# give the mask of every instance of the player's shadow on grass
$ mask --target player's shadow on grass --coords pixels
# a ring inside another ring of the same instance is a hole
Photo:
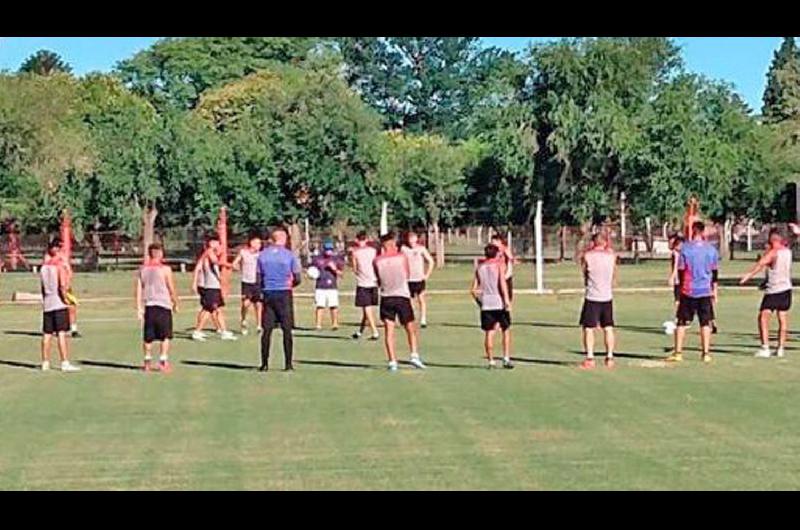
[[[663,360],[664,356],[663,355],[653,354],[614,352],[614,357],[623,358],[637,359],[650,360]],[[569,350],[569,353],[582,356],[585,356],[585,352],[578,350]],[[595,352],[595,356],[605,357],[605,350],[599,350]]]
[[[0,360],[0,365],[12,366],[13,367],[30,369],[35,370],[39,370],[41,366],[33,363],[24,362],[20,361]]]
[[[181,364],[192,366],[220,368],[232,370],[247,371],[256,371],[258,367],[253,365],[246,365],[228,362],[207,361],[187,360],[182,360]]]
[[[512,356],[511,359],[512,361],[521,363],[526,364],[536,364],[558,366],[575,366],[577,362],[573,361],[565,361],[549,359],[539,359],[520,357]]]
[[[17,330],[4,330],[4,335],[9,335],[26,336],[40,338],[43,333],[35,331]]]
[[[297,338],[313,338],[327,340],[338,340],[353,341],[350,337],[339,335],[326,335],[318,333],[312,333],[308,334],[298,334],[294,336]]]
[[[143,367],[129,364],[112,362],[108,361],[96,361],[92,360],[80,359],[79,362],[83,365],[103,368],[107,368],[123,370],[134,371],[141,371]]]
[[[379,365],[350,362],[346,362],[331,360],[296,360],[295,363],[306,365],[323,366],[339,368],[372,369],[370,370],[384,369],[384,367]]]

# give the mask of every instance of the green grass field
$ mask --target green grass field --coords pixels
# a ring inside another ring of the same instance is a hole
[[[296,331],[296,373],[258,373],[258,337],[247,336],[234,343],[213,340],[201,345],[184,339],[197,305],[188,299],[177,316],[172,375],[140,372],[140,332],[130,301],[86,303],[79,309],[83,338],[73,341],[73,357],[84,365],[80,375],[37,372],[40,307],[7,304],[13,290],[37,290],[33,275],[7,274],[0,277],[0,489],[797,489],[800,485],[800,351],[791,343],[786,359],[754,360],[757,291],[723,291],[718,314],[720,334],[714,337],[715,361],[709,367],[698,362],[696,324],[690,334],[686,363],[676,367],[647,369],[645,361],[662,357],[670,342],[659,326],[671,313],[671,294],[664,292],[617,295],[618,369],[582,373],[574,368],[581,359],[577,319],[580,295],[517,296],[514,311],[516,371],[485,370],[475,307],[466,294],[433,295],[421,351],[430,368],[423,373],[404,365],[398,373],[387,373],[381,344],[348,339],[357,318],[350,297],[343,298],[345,327],[337,332]],[[131,273],[77,275],[76,286],[80,297],[131,296]],[[664,262],[622,267],[620,286],[665,286]],[[431,289],[467,289],[470,277],[469,266],[450,266],[432,278]],[[573,264],[547,267],[547,287],[580,287],[580,279]],[[300,327],[311,324],[311,299],[297,298],[296,309]],[[723,263],[723,278],[730,281],[750,263]],[[518,288],[531,287],[531,270],[519,267],[514,281]],[[235,323],[238,300],[229,299],[228,320]],[[273,368],[282,366],[278,334]],[[181,292],[188,295],[188,275],[180,278]]]

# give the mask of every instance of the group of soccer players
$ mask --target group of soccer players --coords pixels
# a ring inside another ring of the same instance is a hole
[[[231,264],[226,263],[218,235],[210,235],[196,264],[191,289],[199,296],[200,305],[191,339],[206,341],[205,324],[211,319],[221,340],[237,340],[227,328],[224,315],[223,270],[229,268],[241,272],[241,335],[248,335],[248,313],[253,312],[261,339],[261,371],[268,371],[272,332],[280,326],[283,340],[284,370],[293,371],[294,288],[301,284],[302,268],[299,258],[291,251],[286,228],[273,229],[265,246],[260,235],[252,233]],[[385,233],[375,245],[363,231],[358,234],[348,256],[356,281],[355,306],[361,309],[360,324],[352,339],[360,339],[369,326],[369,340],[379,340],[378,318],[383,323],[385,350],[390,371],[399,369],[394,337],[398,323],[405,332],[412,367],[426,369],[419,353],[419,336],[412,299],[417,299],[421,328],[427,325],[426,283],[434,268],[434,260],[415,232],[405,232],[400,243],[395,232]],[[696,315],[700,323],[701,360],[711,362],[711,336],[715,331],[719,257],[716,248],[707,240],[705,224],[697,218],[680,234],[669,239],[672,253],[669,281],[675,292],[674,351],[665,361],[682,362],[686,330]],[[477,262],[470,291],[480,309],[480,325],[484,333],[484,349],[488,368],[498,367],[494,352],[494,340],[499,331],[502,337],[502,368],[511,369],[511,321],[514,257],[504,238],[496,233]],[[580,369],[594,370],[595,330],[603,330],[606,368],[614,368],[613,288],[616,283],[618,260],[605,231],[594,233],[588,246],[578,256],[585,283],[585,295],[579,319],[585,356]],[[155,370],[152,343],[160,342],[158,371],[170,372],[169,353],[173,331],[172,318],[179,305],[172,269],[164,263],[164,249],[157,243],[147,248],[147,258],[136,274],[135,289],[136,310],[143,327],[144,371]],[[768,251],[741,280],[742,285],[766,269],[765,294],[757,317],[762,346],[756,354],[759,358],[773,356],[768,343],[770,314],[777,311],[779,328],[776,356],[784,356],[791,298],[791,252],[784,237],[776,230],[770,231]],[[68,301],[72,272],[61,253],[61,241],[55,238],[49,245],[40,273],[43,309],[42,370],[49,370],[51,338],[56,336],[63,372],[79,371],[70,361],[67,337],[71,324]],[[325,241],[310,265],[318,270],[314,295],[316,328],[320,330],[325,309],[331,310],[331,329],[337,329],[339,304],[338,281],[344,271],[345,260],[336,253],[332,241]],[[800,227],[791,224],[793,233],[800,234]]]

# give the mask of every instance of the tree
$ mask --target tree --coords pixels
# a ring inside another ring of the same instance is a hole
[[[773,60],[767,74],[767,84],[763,98],[764,103],[762,113],[766,121],[773,123],[789,119],[800,119],[800,55],[793,37],[785,37],[780,47],[774,54]]]
[[[463,133],[461,125],[470,113],[475,93],[499,62],[510,55],[495,48],[483,49],[477,37],[348,37],[337,40],[345,65],[345,75],[348,82],[365,100],[383,116],[385,129],[401,128],[410,132],[440,133],[459,138]]]
[[[21,65],[19,71],[21,73],[27,73],[45,76],[49,76],[58,73],[68,74],[72,72],[71,66],[63,60],[57,53],[47,50],[40,50],[28,57]]]
[[[269,67],[275,63],[300,63],[317,44],[318,39],[303,37],[193,37],[189,38],[168,38],[160,40],[149,48],[118,64],[115,69],[123,81],[137,94],[146,98],[160,110],[170,106],[181,110],[194,108],[202,94],[209,89],[218,87]]]

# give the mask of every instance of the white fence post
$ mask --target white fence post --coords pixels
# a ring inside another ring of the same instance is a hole
[[[382,206],[380,222],[380,235],[382,236],[388,233],[388,203],[385,201],[383,201]]]
[[[749,219],[747,223],[747,251],[750,252],[752,251],[752,228],[754,223],[754,219]]]
[[[536,260],[535,264],[536,284],[536,293],[543,293],[544,289],[543,280],[543,262],[544,258],[543,254],[542,227],[542,200],[538,200],[537,202],[535,218],[535,244]]]

